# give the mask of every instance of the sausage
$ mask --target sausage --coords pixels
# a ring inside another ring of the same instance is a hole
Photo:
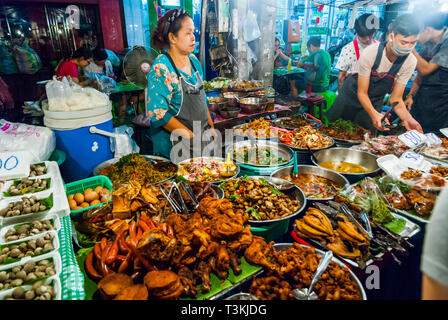
[[[118,241],[119,251],[125,254],[127,254],[130,250],[127,245],[125,240],[126,234],[126,232],[122,232],[120,236]]]
[[[95,257],[97,260],[101,260],[101,247],[100,243],[96,243],[93,250]]]
[[[102,279],[102,275],[95,269],[93,261],[94,253],[92,250],[87,256],[85,260],[85,270],[89,277],[97,281],[101,279]]]
[[[132,257],[132,253],[133,252],[129,251],[124,260],[120,265],[119,270],[118,268],[118,273],[125,273],[129,267]]]
[[[143,231],[147,231],[151,229],[150,228],[147,223],[142,220],[139,220],[138,225],[142,230],[143,228]]]
[[[116,238],[108,252],[106,260],[106,264],[110,264],[114,261],[116,260],[118,253],[118,240],[121,235],[120,233]]]
[[[137,226],[135,221],[132,221],[130,224],[129,234],[131,239],[135,239],[136,237],[136,228]]]
[[[138,228],[138,231],[135,239],[138,241],[142,236],[143,235],[143,231],[142,228]]]
[[[106,263],[106,260],[108,256],[110,250],[113,244],[114,243],[111,243],[106,246],[106,248],[102,251],[101,262],[101,269],[104,277],[105,276],[112,272],[111,271],[108,267]]]

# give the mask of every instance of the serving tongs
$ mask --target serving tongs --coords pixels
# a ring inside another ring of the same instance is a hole
[[[181,186],[185,191],[188,195],[192,201],[195,209],[199,207],[199,203],[192,190],[190,186],[188,185],[183,181],[181,181],[180,184]]]
[[[368,223],[367,229],[370,231],[368,231],[358,222],[352,214],[350,210],[345,203],[341,203],[341,208],[344,214],[348,217],[350,221],[358,227],[364,235],[366,235],[369,239],[369,240],[373,238],[373,235],[369,221]],[[366,217],[367,219],[368,222],[368,217]],[[362,213],[361,216],[363,215]],[[364,217],[363,220],[364,222]]]
[[[161,184],[160,183],[159,187],[162,193],[175,212],[180,213],[188,213],[188,209],[184,201],[183,200],[181,193],[176,183],[173,182],[169,191]],[[172,194],[173,190],[176,190],[180,199],[181,204],[178,203],[174,198]],[[163,214],[165,211],[164,209]]]
[[[386,128],[392,129],[397,127],[399,125],[395,122],[401,118],[398,118],[395,120],[389,125],[385,121],[388,116],[392,111],[399,103],[398,101],[391,103],[390,107],[384,115],[381,121],[381,124]]]

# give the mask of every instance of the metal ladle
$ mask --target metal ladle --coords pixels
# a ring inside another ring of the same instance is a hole
[[[333,257],[333,252],[329,249],[321,259],[315,273],[310,285],[308,289],[304,288],[291,290],[293,295],[297,300],[318,300],[316,293],[312,291],[315,284],[317,283],[321,276],[327,268],[331,261]]]

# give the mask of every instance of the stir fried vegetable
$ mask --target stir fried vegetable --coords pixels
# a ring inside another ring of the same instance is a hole
[[[332,145],[333,141],[330,137],[324,136],[320,134],[314,129],[310,126],[306,126],[294,130],[287,133],[282,133],[280,136],[280,141],[292,147],[306,150],[307,146],[312,149],[324,148]]]

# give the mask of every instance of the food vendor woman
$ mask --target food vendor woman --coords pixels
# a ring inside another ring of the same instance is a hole
[[[200,63],[193,53],[195,45],[194,27],[193,20],[183,9],[175,9],[167,12],[163,17],[159,19],[158,24],[151,37],[153,47],[164,52],[154,62],[147,76],[148,80],[146,110],[152,123],[150,127],[154,153],[170,159],[175,162],[187,158],[193,157],[193,145],[194,147],[194,156],[204,155],[209,149],[211,139],[217,136],[208,110],[206,97],[202,80],[202,69]],[[180,156],[177,152],[182,149]]]
[[[390,25],[387,43],[372,44],[364,50],[359,59],[358,74],[351,75],[344,83],[332,107],[326,114],[329,121],[334,121],[340,118],[352,121],[373,132],[377,129],[381,131],[389,130],[382,122],[383,114],[381,113],[385,95],[391,91],[390,104],[396,104],[394,108],[395,113],[400,117],[406,129],[422,131],[420,124],[411,116],[404,103],[403,98],[404,89],[415,69],[417,61],[412,51],[417,41],[420,28],[415,17],[409,14],[405,14],[396,18]],[[385,124],[389,124],[387,118]]]

